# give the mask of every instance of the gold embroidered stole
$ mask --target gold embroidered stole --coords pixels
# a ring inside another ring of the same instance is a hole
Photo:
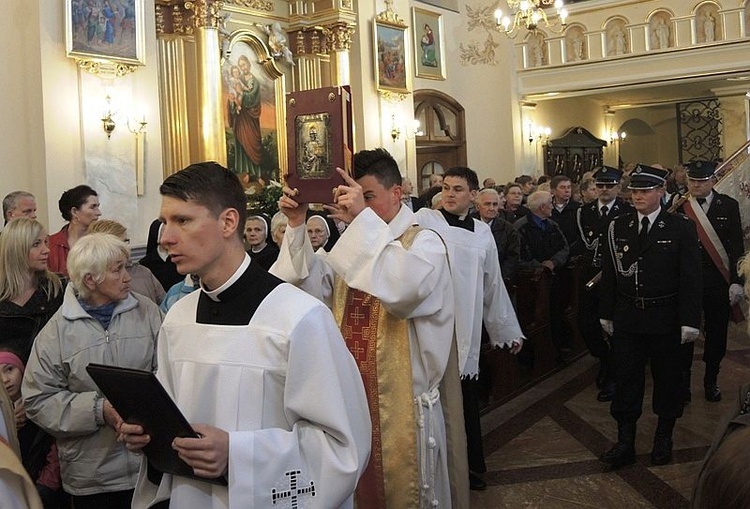
[[[372,448],[369,462],[355,492],[356,508],[419,508],[420,492],[418,477],[418,454],[410,350],[407,321],[394,316],[383,307],[379,299],[360,290],[348,288],[343,279],[337,276],[334,291],[334,315],[349,349],[356,361],[364,382],[372,423]],[[405,249],[409,249],[420,228],[412,225],[399,239]]]

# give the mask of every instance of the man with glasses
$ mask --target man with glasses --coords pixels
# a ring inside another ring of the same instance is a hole
[[[600,361],[599,372],[596,381],[598,390],[597,400],[604,402],[612,400],[615,388],[614,381],[614,369],[610,347],[598,319],[599,293],[598,285],[586,289],[586,283],[601,271],[601,259],[606,230],[610,222],[621,215],[633,210],[631,206],[619,197],[621,170],[603,165],[593,175],[597,192],[597,199],[583,206],[576,211],[576,223],[579,239],[572,254],[583,256],[585,260],[581,274],[582,280],[580,285],[581,291],[579,302],[578,326],[591,355]]]

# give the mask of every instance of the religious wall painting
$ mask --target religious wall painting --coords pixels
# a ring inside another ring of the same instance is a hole
[[[674,38],[671,14],[665,10],[657,10],[648,18],[648,31],[649,37],[648,41],[650,50],[663,50],[674,46]]]
[[[259,192],[272,181],[278,182],[286,167],[286,143],[284,101],[284,80],[260,35],[250,30],[241,30],[232,34],[229,41],[230,53],[222,62],[222,105],[227,147],[227,167],[239,177],[249,196]]]
[[[695,31],[694,37],[697,44],[715,42],[723,39],[723,26],[721,23],[721,17],[719,13],[719,8],[715,3],[707,2],[698,7],[695,11],[694,25]]]
[[[443,34],[442,14],[414,7],[412,11],[415,71],[417,77],[442,80],[446,79],[444,54],[445,50]]]
[[[144,65],[144,47],[145,43],[144,24],[144,0],[65,0],[66,53],[68,57],[84,60],[101,60],[130,65]]]
[[[574,25],[569,25],[565,32],[565,38],[566,62],[574,62],[588,59],[588,48],[586,43],[585,28],[580,25],[576,24]]]
[[[407,76],[408,72],[407,61],[408,56],[407,41],[407,25],[399,23],[387,22],[376,18],[374,23],[375,47],[375,77],[378,90],[400,93],[410,93]]]

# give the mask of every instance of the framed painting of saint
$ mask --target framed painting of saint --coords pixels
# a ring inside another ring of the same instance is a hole
[[[408,71],[407,60],[408,56],[407,41],[407,26],[396,22],[385,21],[377,18],[374,23],[375,47],[375,73],[376,83],[379,90],[401,93],[409,93]]]
[[[279,182],[286,169],[286,143],[283,75],[260,35],[250,30],[241,30],[232,34],[229,41],[229,51],[222,64],[224,120],[227,148],[227,167],[239,177],[249,195],[273,181]]]
[[[144,23],[144,0],[65,0],[66,53],[68,57],[89,60],[103,60],[131,65],[145,65],[144,48],[145,44]]]
[[[444,51],[442,15],[438,13],[414,7],[412,11],[415,67],[417,77],[424,78],[442,80],[446,79]]]

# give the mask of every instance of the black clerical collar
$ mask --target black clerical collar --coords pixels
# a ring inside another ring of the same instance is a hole
[[[467,213],[464,219],[462,219],[458,216],[447,211],[441,208],[440,211],[443,215],[450,226],[458,227],[474,232],[474,219]]]
[[[277,286],[283,282],[256,264],[249,264],[246,268],[229,287],[222,285],[218,301],[209,297],[206,291],[202,291],[199,298],[196,316],[196,323],[220,325],[247,325],[262,302],[273,290]]]

